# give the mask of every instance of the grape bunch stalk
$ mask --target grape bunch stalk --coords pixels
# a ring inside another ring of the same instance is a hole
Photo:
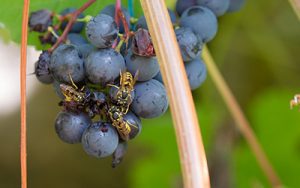
[[[52,84],[55,92],[60,99],[58,105],[62,107],[55,120],[55,130],[61,140],[70,144],[80,143],[87,154],[98,158],[102,158],[113,155],[112,167],[116,167],[121,161],[126,152],[128,142],[140,134],[142,128],[141,123],[141,118],[148,119],[155,118],[163,115],[168,110],[168,100],[155,52],[144,15],[137,19],[130,16],[127,10],[117,3],[104,7],[97,16],[84,15],[82,11],[88,7],[68,8],[59,13],[45,9],[31,12],[28,25],[32,31],[40,33],[39,40],[47,49],[43,50],[38,60],[35,64],[35,75],[42,84]],[[238,2],[227,0],[228,4],[220,10],[223,0],[213,0],[205,2],[190,0],[186,1],[178,0],[176,6],[176,13],[169,9],[169,15],[174,27],[175,32],[188,77],[190,89],[194,90],[201,86],[206,78],[206,68],[200,56],[203,45],[211,40],[217,34],[217,16],[221,15],[227,11],[232,11],[231,4]],[[91,6],[91,0],[85,5]]]

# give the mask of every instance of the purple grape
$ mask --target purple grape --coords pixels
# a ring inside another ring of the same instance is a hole
[[[100,13],[103,14],[104,14],[111,16],[114,20],[115,16],[115,5],[113,4],[111,4],[103,8]],[[121,8],[122,12],[124,15],[126,19],[126,21],[129,27],[130,25],[130,15],[126,8],[122,7]],[[120,26],[119,24],[120,33],[124,33],[125,30],[123,24],[121,20],[120,21]]]
[[[198,5],[206,7],[213,11],[216,16],[220,16],[224,15],[224,14],[227,10],[229,8],[230,0],[196,0],[198,1]]]
[[[146,81],[152,79],[159,71],[159,65],[156,57],[145,57],[134,55],[130,49],[129,51],[125,58],[127,70],[133,75],[135,75],[138,70],[138,75],[137,80],[140,81]]]
[[[80,33],[84,27],[84,22],[75,22],[71,28],[70,32],[73,33]],[[70,7],[72,8],[67,8],[63,10],[60,14],[63,16],[67,15],[68,14],[72,13],[76,11],[76,8]],[[64,30],[68,23],[69,22],[65,21],[61,24],[61,30]],[[81,12],[77,18],[84,18],[84,16]]]
[[[112,167],[114,168],[118,166],[121,162],[123,159],[123,158],[127,151],[128,146],[127,142],[122,142],[123,141],[119,142],[119,143],[114,153],[113,152]]]
[[[202,59],[198,58],[193,60],[189,62],[187,62],[185,63],[185,67],[191,90],[194,90],[201,86],[201,84],[205,81],[207,74],[206,66],[202,60]]]
[[[91,120],[86,114],[82,113],[76,114],[77,113],[65,112],[60,112],[57,117],[55,121],[55,128],[56,132],[61,140],[67,143],[71,144],[80,143],[82,135],[86,128],[91,124]]]
[[[181,16],[184,11],[189,8],[198,4],[197,3],[196,1],[198,0],[177,0],[176,2],[176,6],[175,8],[178,15]]]
[[[144,82],[140,82],[135,85],[135,97],[133,101],[131,106],[131,110],[137,115],[140,117],[145,118],[153,118],[158,117],[165,113],[168,107],[168,101],[166,91],[163,85],[158,81],[157,80],[151,79],[151,80]]]
[[[100,48],[108,48],[112,46],[113,42],[117,39],[118,33],[118,28],[116,23],[112,17],[105,14],[100,14],[88,21],[86,28],[86,34],[88,39],[95,47]]]
[[[70,75],[75,83],[77,83],[82,81],[85,79],[84,62],[81,54],[74,45],[67,45],[63,44],[54,50],[54,51],[51,56],[50,70],[56,80],[60,82],[65,83],[71,84]]]
[[[202,50],[202,48],[203,44],[201,39],[198,34],[197,36],[190,28],[186,28],[182,27],[180,28],[175,30],[176,37],[178,42],[183,60],[184,61],[189,61],[199,56]]]
[[[102,122],[99,121],[94,123],[86,129],[82,136],[82,146],[86,153],[92,156],[99,158],[103,158],[108,156],[112,154],[116,149],[118,145],[118,141],[119,139],[118,134],[114,127],[111,124]]]
[[[216,16],[215,15],[211,10],[205,7],[199,6],[193,6],[183,12],[180,22],[180,26],[185,27],[190,27],[194,33],[195,33],[201,36],[203,42],[208,42],[214,38],[217,32],[218,25]]]
[[[125,63],[123,58],[121,54],[112,49],[100,49],[90,52],[90,53],[86,59],[85,67],[87,76],[90,81],[95,84],[99,84],[104,87],[109,83],[111,84],[115,82],[113,81],[118,78],[120,74],[120,70],[121,71],[125,70]]]

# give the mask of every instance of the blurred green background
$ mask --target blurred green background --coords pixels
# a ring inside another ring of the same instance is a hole
[[[296,93],[300,93],[300,25],[288,1],[258,0],[247,1],[245,8],[236,13],[227,14],[219,18],[219,30],[215,39],[208,45],[221,71],[249,120],[260,142],[286,187],[299,187],[300,155],[300,113],[297,109],[289,110],[289,102]],[[28,99],[28,179],[29,187],[59,188],[68,187],[76,188],[87,187],[131,187],[135,188],[170,187],[175,188],[182,187],[182,182],[179,159],[171,117],[169,111],[161,118],[150,120],[143,120],[143,127],[142,134],[130,142],[128,152],[122,164],[115,169],[110,168],[111,158],[99,160],[89,156],[82,150],[81,145],[68,145],[59,140],[54,130],[54,120],[60,109],[57,105],[59,101],[51,87],[37,83],[38,88]],[[235,187],[270,187],[247,144],[237,129],[227,109],[209,76],[204,85],[193,93],[208,160],[212,187],[228,188]],[[0,116],[0,187],[20,187],[19,143],[20,121],[18,109],[12,113]],[[14,1],[2,0],[0,10],[0,34],[5,41],[12,40],[16,42],[20,42],[22,4],[21,0]],[[78,7],[85,1],[73,0],[32,0],[30,10],[45,8],[58,11],[70,6]],[[98,2],[88,9],[87,13],[95,15],[106,5],[115,1],[111,0],[98,0]],[[36,35],[29,33],[29,44],[37,44]],[[139,16],[141,12],[138,1],[135,0],[135,11]],[[0,59],[1,67],[12,62]],[[174,8],[174,1],[170,0],[166,2],[170,8]],[[0,75],[1,81],[7,79]],[[0,112],[6,109],[0,106]],[[0,90],[9,89],[2,87]],[[14,86],[19,84],[10,83]]]

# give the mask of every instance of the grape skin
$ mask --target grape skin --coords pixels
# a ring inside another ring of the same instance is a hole
[[[131,106],[131,110],[137,115],[142,118],[155,118],[160,116],[165,113],[168,107],[168,101],[165,88],[164,87],[159,81],[152,79],[151,80],[144,82],[140,82],[135,85],[135,97],[133,101]]]
[[[229,7],[230,1],[231,0],[198,0],[198,5],[206,7],[213,11],[216,16],[220,16],[224,15]]]
[[[84,25],[85,26],[84,22],[75,22],[71,28],[70,32],[73,33],[80,33],[83,29]],[[76,8],[70,7],[72,8],[67,8],[63,10],[60,14],[63,16],[74,12],[76,11]],[[61,24],[61,30],[64,30],[67,25],[67,23],[69,22],[65,21]],[[84,18],[84,14],[81,13],[77,18]]]
[[[191,90],[194,90],[201,86],[202,84],[205,80],[207,76],[207,72],[206,67],[203,61],[199,58],[193,60],[189,62],[186,62],[185,64],[185,68],[189,82],[189,83]]]
[[[116,23],[111,16],[109,16],[105,14],[100,14],[88,21],[86,28],[86,34],[87,38],[91,44],[98,48],[110,48],[117,37],[119,31]]]
[[[146,81],[152,79],[159,71],[159,65],[156,57],[145,57],[134,55],[130,49],[129,51],[125,58],[127,70],[133,75],[135,75],[138,70],[138,75],[137,80],[140,81]]]
[[[104,87],[109,83],[111,84],[115,82],[113,81],[118,78],[120,74],[120,70],[121,71],[125,70],[125,63],[124,59],[121,54],[120,54],[114,50],[109,48],[110,49],[101,49],[95,50],[91,52],[90,53],[86,59],[85,67],[87,76],[90,81],[95,84],[99,84]]]
[[[103,158],[111,155],[116,149],[118,145],[118,141],[119,139],[118,134],[114,127],[110,124],[99,121],[94,123],[86,129],[82,136],[82,146],[86,153],[92,156],[99,158]]]
[[[175,32],[176,36],[180,49],[183,60],[184,61],[189,61],[199,56],[202,50],[203,43],[202,42],[201,38],[193,32],[190,28],[186,28],[182,27],[183,28],[176,29]]]
[[[60,139],[65,142],[71,144],[80,143],[82,135],[86,128],[91,124],[91,120],[86,114],[82,113],[77,114],[69,112],[62,112],[64,111],[60,112],[56,118],[55,123],[55,130]]]
[[[111,16],[114,20],[115,16],[115,6],[114,4],[110,4],[100,11],[101,14],[105,14]],[[129,27],[130,25],[130,15],[126,8],[122,7],[121,8],[123,14],[124,14],[126,21],[128,25]],[[125,31],[122,21],[119,19],[120,20],[119,22],[120,26],[119,24],[120,33],[124,33]]]
[[[73,80],[76,83],[83,81],[85,78],[84,62],[81,54],[74,45],[69,45],[63,44],[54,50],[54,51],[51,56],[50,66],[50,70],[56,80],[63,83],[67,83],[71,84],[70,75]]]
[[[180,20],[180,26],[185,27],[189,27],[193,30],[192,31],[201,36],[202,39],[204,43],[208,42],[214,38],[217,32],[218,26],[217,19],[213,12],[209,9],[205,7],[199,6],[194,6],[192,7],[191,7],[185,11],[183,13]]]

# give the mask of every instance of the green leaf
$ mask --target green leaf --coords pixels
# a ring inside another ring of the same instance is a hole
[[[276,88],[278,89],[271,89],[261,94],[253,104],[251,108],[252,119],[252,123],[255,127],[254,130],[259,140],[267,155],[281,179],[282,179],[284,185],[288,187],[297,187],[299,184],[300,154],[300,128],[299,124],[300,120],[300,113],[297,109],[291,110],[289,108],[289,102],[293,97],[294,93],[287,90]],[[236,173],[237,187],[254,187],[254,185],[263,185],[263,187],[267,187],[271,186],[267,183],[266,179],[256,161],[252,153],[245,143],[243,143],[234,151],[233,162],[235,165]]]

